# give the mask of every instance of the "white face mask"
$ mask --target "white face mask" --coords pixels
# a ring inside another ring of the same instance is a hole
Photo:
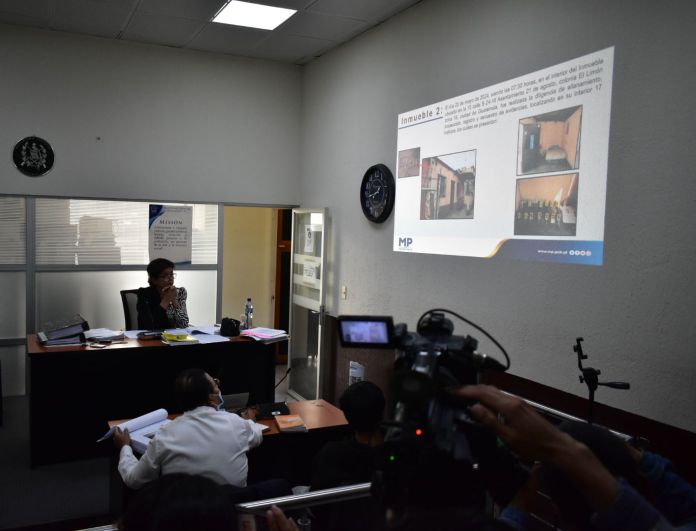
[[[217,406],[217,410],[223,410],[224,402],[224,400],[221,391],[219,391],[218,395],[219,403]]]

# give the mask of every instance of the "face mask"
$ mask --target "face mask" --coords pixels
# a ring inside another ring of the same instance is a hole
[[[218,395],[219,403],[217,406],[217,410],[223,410],[224,402],[224,400],[221,391],[219,391]]]

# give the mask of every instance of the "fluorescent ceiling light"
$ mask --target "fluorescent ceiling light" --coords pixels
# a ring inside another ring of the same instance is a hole
[[[281,24],[296,12],[296,10],[275,7],[252,3],[232,0],[221,10],[213,20],[213,22],[249,27],[272,30]]]

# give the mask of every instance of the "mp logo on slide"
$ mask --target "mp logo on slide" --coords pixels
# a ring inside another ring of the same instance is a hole
[[[412,247],[413,239],[410,237],[399,237],[398,240],[398,248],[401,250],[410,250]]]

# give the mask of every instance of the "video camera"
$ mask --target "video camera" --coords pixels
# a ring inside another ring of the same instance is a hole
[[[388,507],[459,504],[481,506],[484,502],[485,492],[500,469],[514,467],[514,458],[498,442],[494,434],[469,417],[467,404],[452,395],[452,388],[478,383],[484,371],[506,371],[509,367],[509,358],[505,350],[495,339],[479,326],[449,310],[435,309],[423,314],[417,324],[417,332],[409,332],[405,324],[394,325],[391,316],[338,316],[338,322],[341,344],[345,347],[396,349],[391,395],[394,406],[391,418],[383,424],[387,427],[382,456],[372,483],[372,493]],[[454,326],[444,313],[450,313],[482,332],[499,348],[506,358],[506,365],[477,351],[478,342],[474,337],[453,335]]]

